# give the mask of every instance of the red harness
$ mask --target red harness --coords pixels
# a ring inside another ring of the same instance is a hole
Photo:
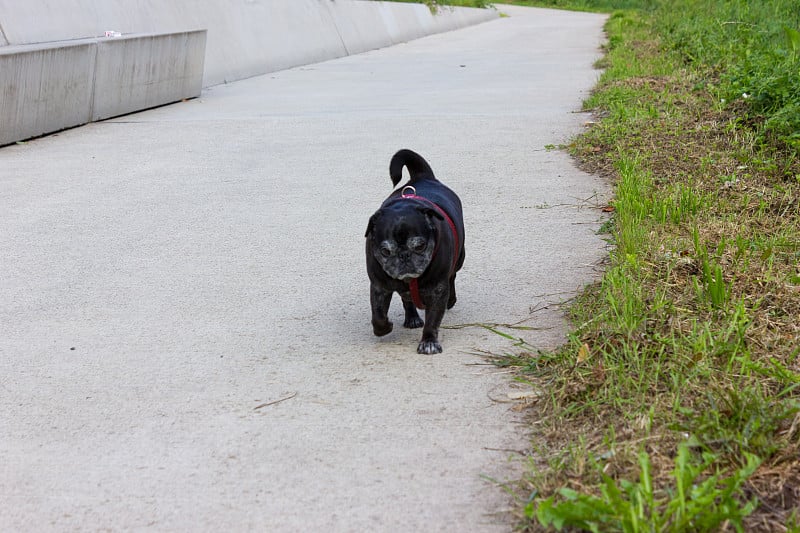
[[[459,239],[456,227],[452,220],[443,209],[429,199],[416,195],[416,190],[411,186],[406,186],[401,194],[401,198],[408,199],[419,200],[429,205],[441,214],[449,226],[452,232],[454,240],[453,269],[455,269],[458,259],[458,253],[460,248],[459,243]],[[414,305],[419,309],[424,310],[425,306],[419,293],[418,278],[413,278],[409,283],[410,292]],[[434,258],[438,249],[438,240],[433,254]],[[407,188],[413,192],[406,194]]]

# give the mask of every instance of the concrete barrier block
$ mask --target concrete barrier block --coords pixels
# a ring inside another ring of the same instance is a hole
[[[202,86],[206,36],[206,30],[161,34],[129,35],[98,40],[92,120],[99,120],[178,101],[182,99],[199,96]]]
[[[346,56],[347,52],[326,8],[329,0],[229,0],[224,11],[219,13],[215,20],[209,20],[207,25],[209,37],[204,86],[208,86],[298,66]],[[206,20],[211,7],[204,7]],[[231,5],[237,6],[234,10]]]
[[[91,99],[96,50],[94,40],[82,40],[42,45],[0,46],[0,145],[6,144],[90,122],[91,117]]]
[[[384,18],[375,6],[375,2],[364,0],[366,1],[338,2],[331,2],[327,4],[330,15],[344,45],[348,56],[392,45],[392,38]]]
[[[495,9],[454,8],[446,6],[442,6],[433,20],[429,32],[436,33],[455,30],[499,18],[499,12]]]
[[[389,32],[393,44],[397,44],[407,42],[424,36],[428,34],[425,30],[423,21],[427,20],[430,21],[433,16],[428,7],[422,4],[400,4],[389,2],[379,2],[378,10]]]

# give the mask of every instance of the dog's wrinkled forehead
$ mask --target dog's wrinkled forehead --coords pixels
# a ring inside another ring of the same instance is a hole
[[[380,215],[376,225],[376,232],[379,237],[385,239],[390,238],[398,242],[405,242],[409,237],[418,236],[426,236],[430,234],[431,230],[429,221],[425,215],[412,205],[404,206],[392,206],[386,207],[380,210]]]
[[[405,218],[398,220],[392,229],[390,236],[394,238],[395,241],[401,243],[405,242],[410,238],[418,236],[426,236],[429,232],[428,225],[424,219],[418,220],[422,217],[416,217],[417,219],[411,219]]]

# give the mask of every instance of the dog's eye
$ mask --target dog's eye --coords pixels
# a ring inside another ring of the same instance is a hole
[[[424,251],[427,245],[426,241],[422,238],[415,238],[409,240],[408,245],[411,250],[415,252],[420,252]]]
[[[380,247],[380,252],[383,257],[390,257],[392,254],[392,249],[388,246],[385,245]]]

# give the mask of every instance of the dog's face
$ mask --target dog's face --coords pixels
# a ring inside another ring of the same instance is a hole
[[[370,252],[387,275],[397,280],[408,281],[423,274],[432,260],[436,246],[436,234],[434,218],[443,219],[442,215],[430,208],[411,201],[400,201],[381,208],[370,219],[366,234],[369,241]]]

